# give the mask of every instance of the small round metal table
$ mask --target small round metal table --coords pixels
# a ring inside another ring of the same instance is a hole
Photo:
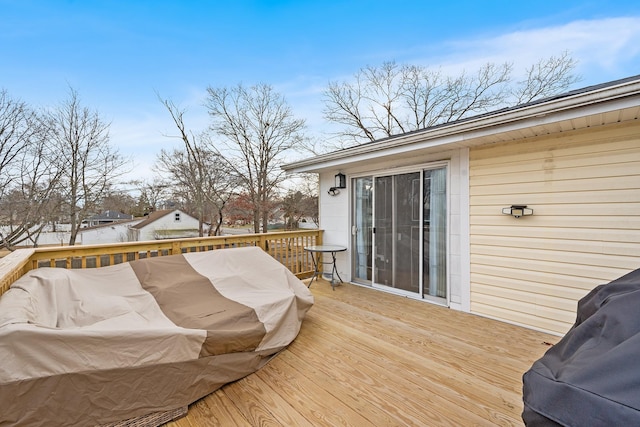
[[[330,254],[331,256],[332,273],[331,282],[332,289],[335,290],[336,280],[336,276],[339,280],[339,284],[343,282],[336,268],[336,253],[345,251],[348,249],[344,246],[332,245],[315,245],[304,247],[304,250],[311,253],[314,267],[314,272],[308,286],[309,288],[314,280],[323,273],[320,268],[323,263],[320,257],[324,254]]]

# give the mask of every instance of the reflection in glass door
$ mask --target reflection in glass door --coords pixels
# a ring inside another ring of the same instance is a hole
[[[357,178],[353,180],[353,209],[352,236],[354,281],[387,288],[441,302],[446,302],[447,294],[446,251],[447,207],[446,198],[446,167],[388,175]]]

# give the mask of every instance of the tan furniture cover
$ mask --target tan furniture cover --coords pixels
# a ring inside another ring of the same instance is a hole
[[[187,405],[228,383],[256,371],[297,337],[304,316],[314,301],[306,286],[287,269],[259,248],[248,247],[152,258],[102,268],[69,270],[52,268],[32,270],[13,284],[0,300],[0,425],[69,425],[86,426],[103,424]]]

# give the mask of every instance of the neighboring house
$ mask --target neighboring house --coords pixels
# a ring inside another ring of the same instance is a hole
[[[396,136],[285,165],[287,172],[317,172],[320,178],[320,228],[324,230],[323,243],[345,245],[349,250],[338,254],[338,269],[343,280],[432,302],[455,309],[563,335],[575,321],[577,301],[594,288],[640,267],[640,75],[570,92],[547,99]],[[346,175],[346,188],[330,191],[336,176]]]
[[[90,227],[99,225],[108,224],[125,220],[131,220],[135,217],[133,215],[125,214],[118,211],[108,210],[101,213],[90,217],[82,222],[83,227]]]
[[[129,241],[139,241],[158,240],[175,238],[196,237],[199,235],[199,223],[198,219],[191,216],[180,210],[174,209],[172,210],[161,210],[150,213],[144,220],[129,229]]]
[[[143,221],[143,219],[137,218],[139,219],[127,220],[123,220],[116,222],[84,228],[82,228],[78,231],[77,240],[77,244],[85,245],[96,244],[117,243],[129,241],[129,229],[133,226]]]

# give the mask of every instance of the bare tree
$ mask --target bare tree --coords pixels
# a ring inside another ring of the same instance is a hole
[[[209,236],[219,234],[224,217],[224,209],[229,199],[232,195],[232,185],[223,171],[227,164],[217,154],[202,148],[199,148],[190,153],[185,149],[161,150],[156,159],[156,169],[170,175],[172,179],[172,197],[180,201],[183,208],[199,220],[199,235],[203,236],[206,229]],[[196,164],[203,164],[205,167],[199,168]],[[209,224],[208,229],[204,224]]]
[[[60,188],[64,196],[65,204],[71,227],[70,245],[74,245],[83,219],[96,211],[96,206],[106,193],[115,178],[125,172],[124,167],[128,163],[109,142],[109,124],[104,122],[98,113],[82,106],[77,91],[70,89],[69,98],[49,112],[53,129],[53,141],[60,156],[59,163],[56,167],[62,171]]]
[[[552,56],[546,60],[541,60],[529,67],[526,71],[526,79],[519,82],[514,89],[512,98],[516,99],[515,104],[521,104],[530,102],[534,100],[551,96],[565,91],[579,80],[578,76],[573,75],[572,71],[578,63],[568,55],[570,54],[566,51],[557,57]]]
[[[175,149],[171,151],[162,150],[157,159],[158,169],[168,172],[179,186],[183,189],[188,204],[192,205],[199,222],[199,235],[204,236],[204,223],[209,221],[208,234],[213,235],[219,234],[223,220],[223,212],[225,205],[231,196],[234,185],[234,180],[230,179],[227,164],[213,146],[212,142],[205,133],[197,135],[187,130],[184,121],[184,110],[178,109],[172,101],[160,99],[169,112],[183,142],[183,149]]]
[[[13,250],[16,245],[28,243],[35,245],[40,233],[54,213],[57,199],[55,196],[60,170],[51,166],[57,154],[48,141],[50,128],[44,117],[28,107],[25,103],[11,99],[3,90],[0,94],[0,209],[1,213],[0,218],[0,246]]]
[[[249,197],[253,208],[254,232],[260,232],[260,223],[262,223],[262,231],[266,233],[271,209],[270,200],[284,176],[280,168],[285,152],[303,141],[304,120],[295,118],[285,99],[266,84],[260,84],[247,88],[241,85],[231,88],[207,88],[208,96],[206,106],[212,119],[211,130],[222,138],[221,143],[224,149],[224,157],[238,178]]]
[[[317,224],[316,220],[318,216],[318,208],[317,197],[306,195],[300,191],[290,190],[288,194],[282,199],[281,209],[284,215],[285,221],[285,225],[287,229],[293,229],[298,228],[301,220],[308,217]]]
[[[133,181],[132,183],[137,189],[140,194],[137,206],[137,212],[139,215],[146,214],[155,211],[158,207],[161,201],[167,198],[169,193],[168,189],[170,186],[168,182],[162,178],[158,177],[152,180],[143,180]]]
[[[23,102],[12,98],[7,93],[5,90],[0,91],[0,198],[5,189],[13,184],[15,180],[20,178],[21,172],[19,165],[15,160],[32,146],[34,139],[41,137],[43,129],[41,120],[36,113]]]
[[[126,192],[112,186],[109,186],[106,191],[100,202],[99,209],[101,211],[114,211],[126,214],[132,215],[136,213],[136,202],[135,198]]]
[[[318,201],[319,183],[317,174],[306,173],[295,176],[295,179],[291,179],[287,193],[282,199],[280,208],[285,218],[285,224],[287,228],[294,228],[299,227],[299,223],[309,220],[317,227],[319,223],[319,214]]]
[[[51,152],[47,141],[43,139],[32,145],[18,158],[14,159],[19,166],[22,172],[15,185],[0,198],[0,208],[3,213],[5,227],[4,232],[0,234],[0,245],[12,250],[16,245],[25,244],[37,246],[39,236],[48,223],[55,224],[59,210],[60,200],[57,196],[58,182],[61,171],[49,165],[56,153]]]
[[[226,217],[231,223],[244,226],[252,223],[254,211],[253,209],[253,205],[248,196],[244,191],[243,193],[235,194],[229,200],[226,206]]]
[[[303,174],[301,183],[297,188],[302,192],[305,197],[304,199],[302,208],[305,216],[310,218],[317,227],[319,224],[319,205],[318,201],[319,189],[319,183],[317,174],[312,174]]]
[[[394,62],[388,62],[379,67],[370,66],[360,70],[351,82],[330,82],[325,92],[325,118],[330,121],[345,126],[337,135],[347,140],[342,143],[371,141],[394,135],[453,121],[499,108],[517,105],[564,91],[580,79],[571,73],[577,63],[566,52],[558,57],[553,56],[530,67],[527,71],[527,79],[513,84],[513,65],[508,63],[501,64],[487,63],[472,74],[464,72],[457,76],[445,76],[440,72],[425,67],[412,65],[399,65]]]

